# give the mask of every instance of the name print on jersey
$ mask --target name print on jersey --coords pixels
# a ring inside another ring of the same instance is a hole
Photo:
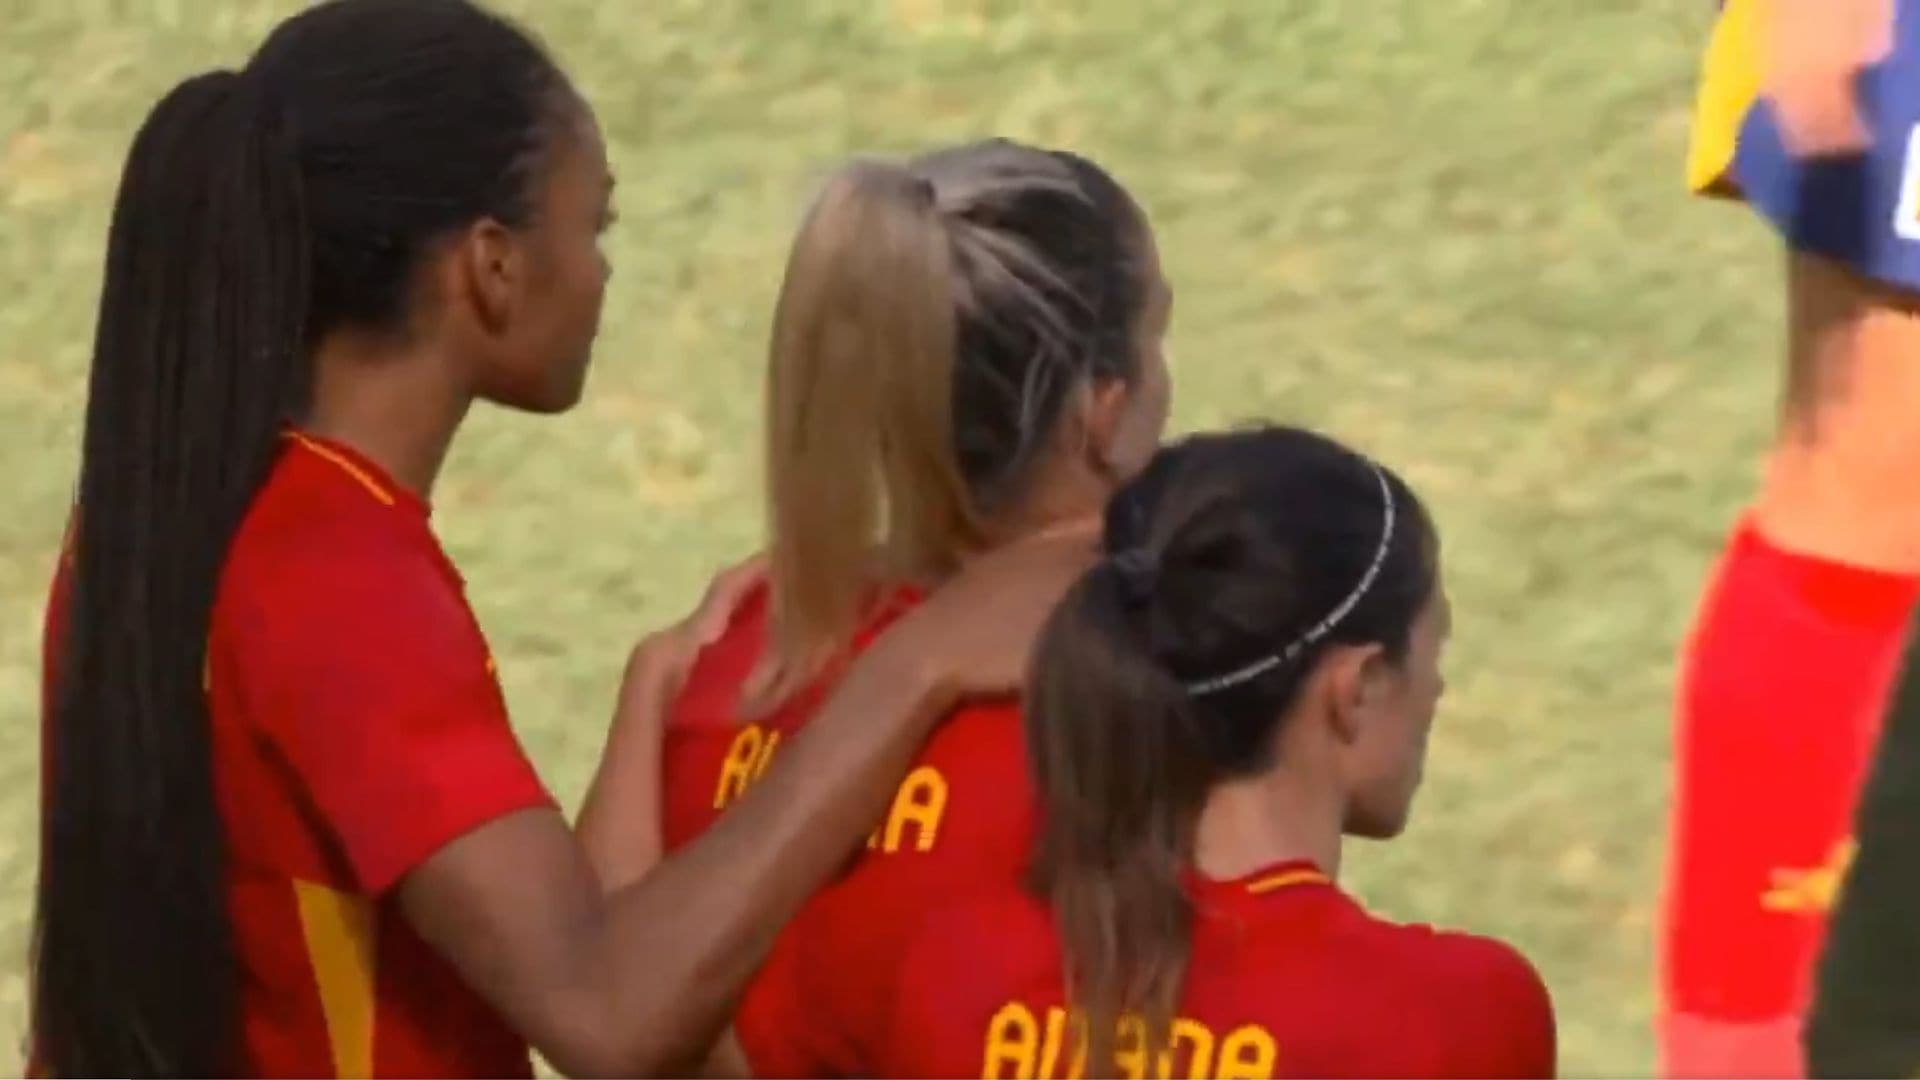
[[[1167,1049],[1150,1055],[1147,1051],[1145,1022],[1139,1016],[1124,1016],[1118,1023],[1114,1055],[1117,1076],[1132,1080],[1171,1080],[1177,1076],[1197,1080],[1268,1080],[1274,1072],[1278,1045],[1270,1032],[1257,1024],[1243,1024],[1221,1034],[1190,1018],[1176,1018],[1171,1024]],[[1085,1018],[1056,1005],[1041,1013],[1016,1000],[1000,1007],[989,1022],[984,1043],[981,1073],[983,1080],[1048,1080],[1085,1077]],[[1070,1042],[1074,1049],[1070,1055],[1065,1050]]]
[[[948,802],[949,786],[941,771],[925,764],[912,770],[897,789],[885,819],[868,838],[866,849],[891,854],[906,851],[925,853],[933,849]],[[750,723],[739,727],[720,766],[714,790],[713,807],[718,811],[739,798],[767,769],[781,741],[781,732]]]

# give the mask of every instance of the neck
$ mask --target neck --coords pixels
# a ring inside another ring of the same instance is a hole
[[[454,434],[472,401],[472,395],[453,374],[452,366],[436,349],[411,349],[369,337],[342,333],[328,337],[316,351],[312,405],[304,426],[315,434],[347,445],[383,469],[391,478],[423,499],[429,498]]]
[[[1088,477],[1044,476],[1035,482],[1025,496],[1001,514],[989,525],[988,538],[991,546],[1097,525],[1105,504],[1112,493],[1111,486]]]
[[[1322,781],[1282,765],[1273,772],[1217,785],[1209,794],[1198,821],[1194,862],[1202,875],[1217,880],[1235,879],[1282,861],[1309,860],[1330,876],[1338,875],[1343,827],[1340,796]]]

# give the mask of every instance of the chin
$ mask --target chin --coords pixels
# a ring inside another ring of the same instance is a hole
[[[557,415],[571,410],[583,399],[584,379],[575,379],[563,385],[535,387],[528,388],[524,391],[492,396],[493,403],[512,410],[539,415]]]
[[[570,392],[545,398],[525,409],[529,412],[542,415],[556,415],[566,413],[578,405],[584,395],[581,387],[575,387]]]
[[[1385,841],[1396,838],[1404,832],[1408,823],[1407,808],[1403,807],[1396,813],[1376,813],[1357,807],[1348,817],[1344,830],[1347,835],[1364,839]]]

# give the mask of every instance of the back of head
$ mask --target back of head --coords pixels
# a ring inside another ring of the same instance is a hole
[[[774,613],[773,696],[777,698],[813,674],[852,631],[866,594],[880,580],[939,578],[985,542],[988,519],[1016,502],[1074,393],[1102,380],[1131,380],[1138,374],[1140,315],[1148,290],[1144,216],[1122,188],[1098,167],[1074,155],[994,140],[942,151],[910,162],[859,160],[827,181],[793,245],[775,317],[769,368],[767,467]]]
[[[1405,654],[1412,626],[1435,589],[1434,535],[1419,502],[1394,474],[1322,436],[1286,427],[1195,436],[1161,452],[1142,476],[1122,489],[1109,508],[1103,537],[1108,556],[1071,588],[1037,645],[1027,703],[1029,750],[1043,807],[1034,882],[1054,906],[1075,1005],[1088,1014],[1094,1061],[1109,1061],[1117,1016],[1139,1012],[1163,1039],[1184,975],[1191,913],[1180,878],[1191,861],[1196,819],[1211,787],[1222,781],[1260,773],[1271,765],[1277,734],[1309,675],[1328,650],[1345,645],[1378,645],[1392,664]]]
[[[221,1074],[236,1069],[236,975],[227,924],[223,832],[213,790],[203,678],[208,628],[225,552],[277,452],[281,428],[302,418],[312,388],[311,346],[340,328],[405,334],[421,261],[440,238],[483,218],[518,227],[534,212],[529,187],[568,89],[564,78],[527,34],[464,0],[329,0],[283,22],[243,70],[202,73],[179,84],[151,111],[130,149],[113,214],[87,403],[69,630],[60,642],[49,746],[50,779],[35,927],[32,1020],[36,1055],[57,1075]]]

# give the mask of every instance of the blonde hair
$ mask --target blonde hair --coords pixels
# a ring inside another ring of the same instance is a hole
[[[827,181],[808,212],[790,253],[774,318],[769,359],[766,460],[772,617],[769,649],[749,697],[764,707],[785,699],[830,663],[856,630],[877,584],[939,580],[985,543],[987,518],[1016,497],[1070,390],[1091,379],[1134,375],[1133,326],[1145,289],[1134,263],[1143,217],[1115,181],[1083,159],[994,139],[906,162],[855,160]]]

